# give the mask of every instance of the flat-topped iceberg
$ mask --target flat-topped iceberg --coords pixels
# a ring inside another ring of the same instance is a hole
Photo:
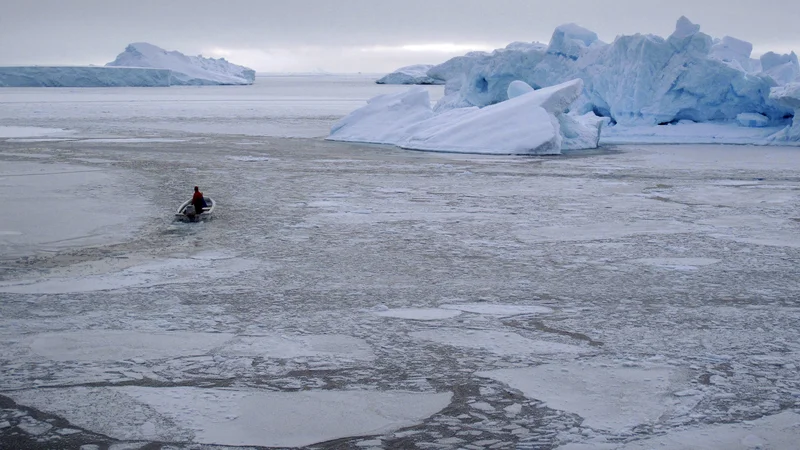
[[[230,63],[223,58],[217,59],[198,56],[188,56],[176,51],[169,52],[151,44],[143,43],[135,43],[128,46],[115,60],[104,67],[90,66],[32,66],[0,67],[0,87],[163,87],[177,85],[251,85],[255,79],[255,70]]]
[[[0,87],[165,87],[171,84],[171,71],[166,69],[119,67],[71,66],[12,66],[10,67],[0,67]]]
[[[393,72],[384,76],[376,81],[377,84],[412,85],[425,85],[444,84],[444,80],[437,79],[432,77],[427,74],[428,70],[434,65],[418,64],[400,68]]]
[[[515,83],[515,96],[509,100],[483,108],[472,107],[452,109],[439,113],[433,112],[428,91],[421,87],[412,88],[405,92],[383,95],[370,100],[367,105],[353,112],[332,127],[328,140],[390,144],[408,149],[463,153],[544,155],[560,154],[562,149],[597,148],[602,121],[598,119],[575,117],[564,114],[572,102],[579,97],[583,89],[583,81],[578,79],[536,91],[523,83]]]
[[[238,85],[253,84],[255,77],[255,71],[246,67],[233,64],[222,58],[217,59],[198,56],[188,56],[176,51],[167,51],[154,45],[146,43],[134,43],[127,46],[125,50],[117,56],[115,60],[105,65],[109,67],[140,67],[168,69],[172,72],[172,85]]]
[[[563,25],[556,29],[549,44],[512,45],[489,53],[472,53],[452,59],[427,71],[428,75],[446,80],[445,96],[435,107],[436,111],[472,106],[483,107],[508,100],[510,82],[520,80],[535,88],[556,85],[575,78],[584,80],[584,90],[571,109],[572,113],[582,114],[593,112],[621,125],[658,125],[683,121],[735,123],[740,114],[760,114],[776,125],[793,114],[793,109],[770,98],[770,88],[800,80],[800,68],[796,54],[780,55],[769,53],[758,59],[751,58],[752,44],[730,37],[717,40],[701,32],[699,26],[682,17],[678,22],[674,33],[666,39],[652,35],[619,36],[611,44],[600,41],[595,33],[574,24]]]

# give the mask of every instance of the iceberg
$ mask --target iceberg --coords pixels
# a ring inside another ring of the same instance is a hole
[[[201,56],[187,56],[177,51],[168,51],[148,43],[134,43],[127,46],[125,50],[117,56],[115,60],[106,64],[106,67],[141,67],[163,69],[169,69],[172,73],[171,85],[243,85],[252,84],[255,79],[255,71],[246,67],[233,64],[222,58],[205,58]]]
[[[176,51],[169,52],[151,44],[143,43],[131,44],[112,62],[103,67],[93,66],[34,66],[0,67],[0,87],[164,87],[176,85],[251,85],[255,79],[255,70],[229,63],[223,58],[217,59],[198,56],[188,56]]]
[[[482,108],[474,107],[456,108],[436,113],[431,107],[428,91],[421,87],[412,88],[405,92],[384,95],[371,99],[367,105],[353,112],[332,127],[328,140],[390,144],[406,149],[462,153],[533,155],[557,155],[564,149],[595,148],[598,144],[602,120],[596,117],[576,117],[565,113],[573,101],[579,97],[583,89],[583,80],[577,79],[559,85],[536,90],[523,82],[514,83],[515,95],[509,100]]]
[[[339,121],[332,127],[328,140],[398,145],[409,136],[409,128],[433,116],[429,93],[425,88],[417,86],[404,92],[382,95],[369,100],[365,106],[355,111]]]
[[[166,69],[114,67],[74,66],[11,66],[9,67],[0,67],[0,87],[166,87],[171,85],[171,71]]]
[[[759,60],[751,58],[752,44],[732,37],[715,40],[687,18],[681,17],[677,22],[675,32],[667,38],[640,34],[617,37],[611,44],[600,41],[593,32],[574,24],[562,25],[555,30],[548,46],[534,45],[513,45],[487,53],[472,53],[452,59],[428,70],[430,76],[446,80],[445,95],[434,108],[437,112],[455,108],[474,106],[484,107],[502,102],[509,98],[509,88],[512,81],[520,80],[535,88],[557,85],[571,79],[583,79],[585,88],[569,113],[580,116],[589,113],[605,117],[613,124],[632,126],[670,124],[682,121],[735,123],[741,113],[761,114],[774,123],[794,114],[792,109],[770,98],[770,89],[796,80],[800,71],[796,55],[766,54]]]
[[[789,126],[772,137],[774,140],[793,141],[800,141],[800,82],[798,82],[771,89],[770,98],[778,103],[794,110],[793,123]]]
[[[418,64],[400,68],[393,72],[377,80],[376,84],[410,85],[425,85],[444,84],[444,80],[437,79],[429,76],[427,72],[434,65]]]

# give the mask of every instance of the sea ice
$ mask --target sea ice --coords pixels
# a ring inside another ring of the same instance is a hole
[[[142,440],[238,446],[299,447],[345,437],[382,434],[416,424],[447,406],[453,394],[448,393],[413,393],[398,391],[379,392],[369,391],[325,391],[273,392],[251,389],[208,389],[189,387],[160,388],[138,387],[86,388],[87,387],[16,391],[8,395],[18,403],[62,416],[74,425],[121,440]]]
[[[486,351],[497,355],[508,356],[547,355],[574,355],[592,353],[589,349],[573,345],[541,340],[532,340],[511,332],[483,330],[472,330],[452,328],[438,328],[410,333],[410,336],[416,339],[435,342],[441,344],[464,348]]]
[[[668,367],[653,367],[649,368],[588,366],[584,363],[550,364],[527,368],[498,370],[478,373],[478,375],[499,381],[523,392],[527,397],[543,401],[551,408],[577,414],[584,418],[583,425],[587,427],[617,431],[656,421],[669,410],[669,398],[670,378],[675,370]]]
[[[455,317],[461,314],[462,311],[432,308],[408,308],[406,309],[390,309],[383,311],[378,311],[374,313],[379,316],[403,319],[427,321],[447,319]]]
[[[0,126],[0,138],[24,138],[42,136],[58,135],[70,133],[72,131],[55,128],[34,127],[24,126]]]
[[[167,332],[158,333],[133,331],[102,330],[75,331],[38,334],[26,338],[27,345],[37,355],[56,361],[102,361],[140,358],[153,359],[172,358],[206,353],[232,339],[234,335],[222,333]]]
[[[796,449],[800,435],[800,415],[792,411],[786,411],[776,415],[766,417],[743,424],[738,423],[699,427],[690,429],[670,432],[665,435],[642,440],[615,447],[620,450],[647,450],[657,448],[676,450],[714,450],[718,449],[739,450],[773,449],[778,450],[791,450]]]
[[[240,336],[225,344],[223,352],[227,355],[254,356],[266,358],[280,358],[284,359],[302,357],[331,357],[361,360],[373,360],[375,356],[369,344],[361,339],[344,335],[311,335],[293,336],[283,335],[281,336]]]
[[[469,303],[465,304],[441,304],[439,308],[456,310],[466,312],[486,315],[501,316],[505,317],[517,315],[532,314],[549,314],[554,313],[552,309],[544,306],[528,305],[515,305],[503,304],[481,303]]]
[[[444,84],[444,81],[428,76],[427,71],[434,65],[418,64],[400,68],[393,72],[388,74],[376,81],[377,84],[413,85],[423,85]]]

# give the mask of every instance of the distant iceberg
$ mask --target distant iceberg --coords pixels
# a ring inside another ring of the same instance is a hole
[[[8,67],[0,67],[0,87],[166,87],[171,85],[171,71],[166,69],[138,68],[116,68],[85,66],[12,66]]]
[[[400,68],[393,72],[377,80],[376,84],[410,85],[427,85],[444,84],[444,80],[431,77],[427,73],[429,69],[434,65],[418,64]]]
[[[230,63],[223,58],[217,59],[198,56],[188,56],[176,51],[169,52],[151,44],[143,43],[130,44],[115,60],[104,67],[90,66],[32,66],[0,67],[0,87],[162,87],[178,85],[251,85],[255,79],[255,70]]]
[[[198,56],[188,56],[176,51],[167,51],[154,45],[146,43],[134,43],[127,46],[124,52],[120,53],[115,60],[107,64],[106,67],[140,67],[164,69],[169,69],[172,73],[171,85],[242,85],[253,84],[255,77],[255,71],[246,67],[233,64],[222,58],[217,59]]]

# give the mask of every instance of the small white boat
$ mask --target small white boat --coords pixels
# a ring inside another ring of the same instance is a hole
[[[204,201],[206,206],[202,208],[202,213],[197,214],[191,199],[183,203],[178,209],[175,215],[177,220],[188,221],[194,221],[207,220],[212,218],[212,215],[216,207],[216,203],[211,197],[204,197]]]

